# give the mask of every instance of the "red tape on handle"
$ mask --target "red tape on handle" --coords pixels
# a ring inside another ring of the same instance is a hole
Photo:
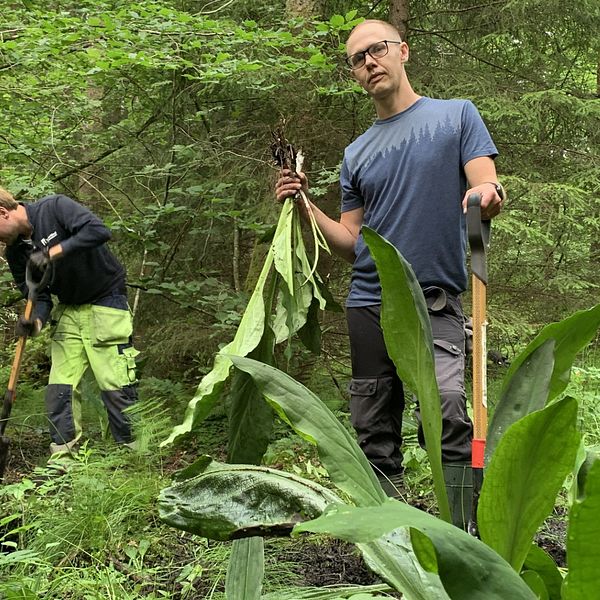
[[[484,469],[484,460],[486,440],[484,439],[472,439],[472,467]]]

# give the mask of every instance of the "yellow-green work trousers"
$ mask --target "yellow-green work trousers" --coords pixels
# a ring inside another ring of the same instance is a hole
[[[135,357],[140,353],[131,345],[132,319],[124,296],[112,296],[108,306],[94,304],[74,305],[58,305],[53,315],[56,325],[51,337],[51,370],[45,398],[52,438],[51,453],[69,450],[79,439],[82,433],[79,385],[86,370],[90,368],[101,392],[102,399],[107,411],[110,430],[117,443],[125,444],[133,441],[130,420],[122,411],[135,403],[137,397],[135,363]],[[128,308],[114,308],[115,305]]]

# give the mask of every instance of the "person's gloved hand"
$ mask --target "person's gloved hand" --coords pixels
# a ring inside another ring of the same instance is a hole
[[[22,316],[20,316],[15,327],[15,334],[19,337],[36,337],[40,332],[42,328],[42,322],[38,319],[26,319]]]
[[[46,249],[36,251],[32,253],[29,258],[29,261],[32,266],[36,268],[39,272],[43,273],[46,268],[50,262],[50,259],[48,249],[44,248]]]

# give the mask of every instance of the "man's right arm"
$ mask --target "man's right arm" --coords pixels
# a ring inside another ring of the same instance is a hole
[[[355,245],[362,225],[364,210],[359,208],[342,213],[339,223],[328,216],[309,200],[309,205],[318,226],[330,247],[334,252],[352,264],[355,259]],[[276,195],[278,200],[282,202],[289,197],[294,197],[301,189],[307,195],[308,189],[306,177],[303,173],[295,174],[288,170],[284,170],[276,185]],[[308,211],[302,199],[298,199],[298,205],[304,220],[309,220]]]

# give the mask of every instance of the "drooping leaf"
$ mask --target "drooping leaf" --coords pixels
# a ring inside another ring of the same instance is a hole
[[[386,498],[364,454],[349,433],[319,398],[302,385],[278,369],[247,358],[230,355],[230,359],[237,368],[251,375],[264,396],[277,412],[300,436],[317,445],[320,458],[335,485],[348,494],[358,505],[367,505],[380,503]]]
[[[321,351],[321,329],[319,321],[319,302],[316,297],[313,299],[308,312],[306,322],[302,328],[298,331],[298,335],[304,346],[313,353],[319,355]]]
[[[294,529],[294,533],[310,531],[329,534],[356,543],[367,543],[395,528],[406,526],[417,529],[428,537],[435,548],[438,574],[449,597],[455,600],[498,600],[515,599],[532,600],[536,597],[509,564],[482,542],[450,524],[406,504],[389,499],[383,505],[368,507],[332,506],[317,519],[297,525]]]
[[[315,483],[292,474],[253,465],[229,465],[205,460],[203,472],[173,484],[160,492],[158,503],[160,518],[171,526],[215,540],[228,540],[247,537],[270,535],[288,535],[296,523],[318,516],[328,505],[341,501],[334,493]]]
[[[283,204],[279,221],[273,239],[270,251],[273,257],[275,268],[281,276],[286,284],[290,294],[294,294],[293,275],[294,277],[293,257],[292,236],[294,226],[293,222],[295,209],[293,198],[288,198]]]
[[[509,426],[526,415],[545,406],[548,398],[550,381],[554,365],[554,353],[555,343],[554,339],[547,339],[544,343],[534,349],[520,365],[519,369],[514,373],[501,395],[489,427],[486,443],[486,463],[489,461],[500,439]]]
[[[264,541],[262,537],[252,537],[244,539],[235,540],[232,545],[231,555],[225,583],[225,592],[227,600],[260,600],[264,573]]]
[[[218,398],[231,369],[231,361],[224,356],[229,353],[245,356],[257,347],[264,333],[265,315],[265,309],[263,297],[263,291],[269,275],[273,259],[270,253],[266,259],[256,285],[237,330],[234,339],[228,344],[216,355],[213,368],[208,374],[203,377],[194,396],[187,406],[183,422],[179,425],[175,426],[169,437],[161,443],[161,447],[171,443],[178,437],[190,431],[195,423],[203,421],[209,414]]]
[[[273,410],[263,399],[262,395],[249,375],[236,369],[232,379],[231,391],[229,395],[230,406],[229,415],[228,462],[242,464],[259,464],[268,446],[274,418]],[[266,322],[261,342],[248,356],[267,364],[273,364],[275,339],[274,333],[270,325]],[[269,288],[265,293],[265,313],[269,313],[277,286],[278,276],[273,276],[270,281]]]
[[[598,566],[600,562],[600,547],[598,543],[600,536],[600,459],[596,458],[592,464],[588,466],[583,487],[584,493],[572,505],[569,515],[569,522],[567,534],[567,559],[569,570],[563,586],[563,596],[565,600],[574,600],[595,599],[600,597],[598,583]]]
[[[579,445],[580,436],[576,429],[577,403],[573,398],[565,398],[525,417],[513,424],[502,437],[486,471],[480,497],[477,517],[481,539],[512,565],[515,570],[520,570],[528,554],[536,531],[553,508],[556,496],[567,474],[572,470]]]
[[[427,451],[434,481],[434,489],[441,516],[447,521],[451,520],[441,461],[441,413],[439,393],[435,374],[433,340],[427,308],[421,288],[409,264],[401,255],[396,248],[373,230],[364,226],[361,231],[378,270],[382,293],[381,323],[388,352],[396,367],[400,379],[418,398]]]
[[[227,461],[236,464],[259,464],[268,446],[273,422],[273,410],[264,400],[261,393],[250,376],[237,370],[233,375],[232,380],[230,397],[231,403],[229,422],[228,453]]]

